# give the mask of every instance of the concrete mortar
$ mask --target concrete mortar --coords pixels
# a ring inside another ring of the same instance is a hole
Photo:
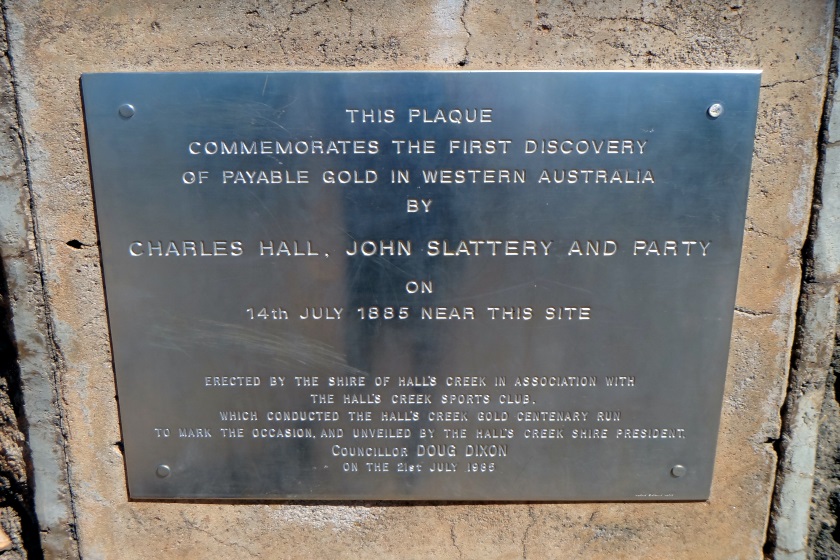
[[[88,558],[226,558],[230,557],[437,558],[760,558],[777,460],[771,441],[779,436],[779,409],[784,398],[801,268],[799,253],[807,228],[832,28],[833,2],[662,3],[653,1],[575,2],[414,2],[335,0],[296,2],[172,1],[8,0],[5,4],[29,158],[33,200],[50,320],[62,358],[59,376],[81,557]],[[202,504],[135,502],[127,500],[113,378],[78,83],[81,72],[199,70],[386,69],[506,69],[683,69],[760,68],[764,73],[735,324],[712,495],[708,502],[668,504]]]

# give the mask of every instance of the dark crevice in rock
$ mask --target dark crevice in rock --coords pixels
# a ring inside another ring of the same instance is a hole
[[[456,64],[460,67],[464,67],[469,64],[470,56],[469,46],[472,38],[472,33],[468,27],[466,19],[469,2],[469,0],[464,0],[460,15],[460,21],[464,31],[468,35],[467,40],[464,46],[464,58]]]
[[[764,443],[771,445],[775,452],[778,457],[781,449],[781,438],[767,438]]]
[[[764,543],[762,551],[766,559],[767,558],[772,558],[773,552],[775,547],[772,541],[769,539]]]
[[[835,403],[839,404],[840,406],[840,382],[838,382],[838,380],[836,376],[833,385],[833,395]]]

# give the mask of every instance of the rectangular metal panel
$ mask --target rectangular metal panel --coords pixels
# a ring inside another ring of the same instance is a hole
[[[283,72],[279,73],[92,74],[83,76],[82,86],[130,493],[133,498],[247,498],[435,500],[702,500],[709,496],[730,336],[761,74],[752,72]]]

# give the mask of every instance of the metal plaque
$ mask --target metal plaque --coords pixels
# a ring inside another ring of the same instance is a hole
[[[758,72],[282,72],[252,73],[89,74],[81,78],[130,496],[134,498],[459,500],[701,500],[709,497],[730,336],[750,170],[760,77]]]

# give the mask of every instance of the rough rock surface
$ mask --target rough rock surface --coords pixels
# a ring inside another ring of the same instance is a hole
[[[8,306],[3,304],[6,297],[3,290],[3,281],[0,285],[0,356],[4,356],[0,361],[0,558],[12,560],[21,560],[27,558],[24,534],[22,523],[31,523],[32,515],[30,493],[27,481],[26,462],[24,458],[25,446],[25,437],[19,426],[13,398],[20,393],[16,385],[15,361],[7,359],[15,357],[13,341],[9,335],[11,326],[7,312]]]
[[[27,558],[27,548],[39,550],[38,533],[28,476],[24,410],[20,382],[20,373],[17,362],[18,353],[12,325],[12,310],[9,287],[4,267],[3,251],[4,245],[0,244],[0,557],[4,560],[21,560]],[[17,125],[17,113],[12,85],[4,25],[0,19],[0,162],[4,168],[2,181],[23,169],[23,160]],[[38,557],[37,553],[29,557]]]
[[[837,378],[840,373],[840,340],[838,340],[831,369],[826,385],[826,391],[822,409],[815,475],[811,504],[811,517],[809,541],[810,556],[815,560],[826,560],[840,558],[840,383]]]
[[[420,558],[760,558],[762,553],[776,460],[772,442],[779,437],[779,409],[784,397],[801,270],[799,254],[807,229],[831,33],[832,1],[784,2],[670,3],[647,0],[550,2],[309,0],[305,2],[210,0],[116,1],[7,0],[6,5],[28,150],[39,245],[54,337],[63,357],[59,378],[81,555],[85,558],[223,558],[241,557]],[[668,504],[461,504],[325,503],[216,504],[136,502],[127,500],[116,402],[78,82],[81,73],[111,71],[339,69],[507,69],[687,69],[760,68],[764,72],[737,307],[712,496],[708,502]]]

